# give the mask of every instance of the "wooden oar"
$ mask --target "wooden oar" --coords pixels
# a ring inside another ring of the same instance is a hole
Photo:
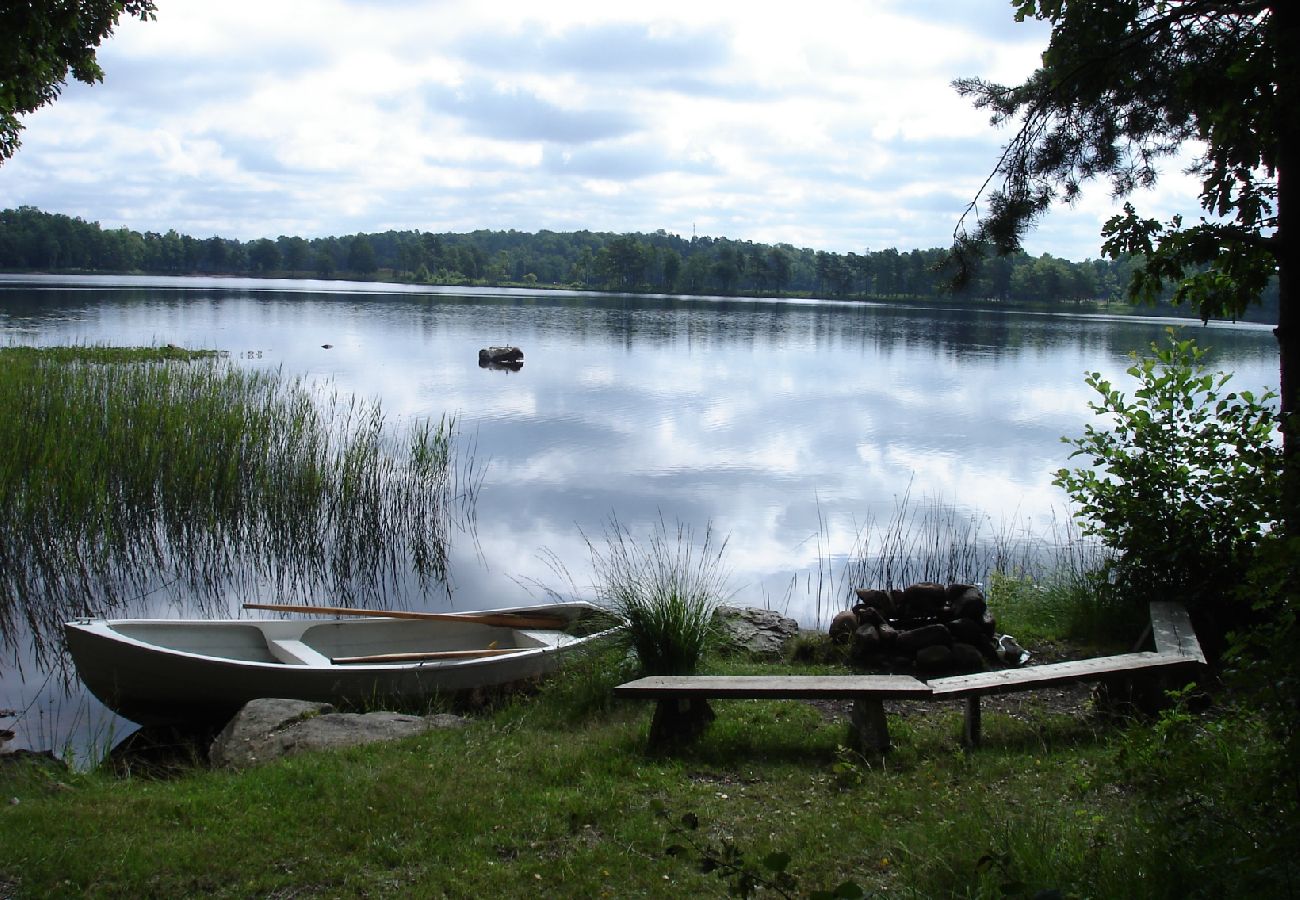
[[[469,658],[509,654],[537,648],[518,647],[520,648],[483,649],[416,652],[398,652],[361,656],[332,658],[331,662],[336,664],[403,662],[448,659]]]
[[[528,615],[508,613],[465,614],[400,611],[377,611],[335,607],[283,604],[244,603],[243,608],[249,609],[342,616],[360,616],[437,621],[465,622],[492,626],[546,630],[559,630],[568,626],[568,620],[562,617],[541,615]]]

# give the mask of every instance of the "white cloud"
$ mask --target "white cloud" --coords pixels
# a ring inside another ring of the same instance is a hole
[[[899,3],[814,0],[797,8],[672,0],[647,7],[568,0],[544,4],[408,0],[379,3],[314,0],[272,4],[228,0],[218,4],[164,4],[155,23],[124,21],[99,51],[107,82],[92,88],[71,84],[57,104],[28,117],[23,149],[0,169],[0,206],[29,204],[116,226],[251,238],[293,232],[311,236],[394,227],[436,231],[491,228],[698,232],[843,251],[946,245],[953,225],[996,157],[999,135],[949,85],[966,74],[1013,82],[1032,70],[1047,33],[1040,23],[1016,25],[1004,0]],[[1100,184],[1077,208],[1050,216],[1030,248],[1079,257],[1097,254],[1099,226],[1113,207]],[[1179,204],[1186,199],[1186,184],[1173,179]]]

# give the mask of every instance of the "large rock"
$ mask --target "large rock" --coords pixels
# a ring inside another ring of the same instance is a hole
[[[346,747],[413,736],[435,728],[459,727],[465,724],[465,719],[455,715],[416,716],[390,712],[354,713],[337,713],[331,704],[285,699],[261,699],[250,702],[231,720],[213,742],[210,751],[212,766],[239,769],[302,752]]]
[[[758,608],[743,608],[720,606],[715,611],[713,621],[718,630],[721,644],[727,648],[761,658],[779,659],[783,657],[787,643],[799,633],[799,627],[797,621],[772,611]]]
[[[937,616],[941,613],[947,600],[947,587],[930,581],[912,584],[903,590],[902,606],[903,614],[909,618],[927,618]]]
[[[949,646],[952,642],[952,636],[942,624],[932,624],[909,630],[899,631],[895,640],[895,645],[898,651],[904,654],[913,654],[923,648],[935,645]]]
[[[838,644],[847,643],[859,626],[858,618],[852,611],[842,610],[834,617],[829,628],[829,634],[833,642]]]

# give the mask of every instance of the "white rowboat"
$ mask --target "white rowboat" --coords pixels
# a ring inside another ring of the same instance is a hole
[[[65,624],[66,643],[83,683],[104,705],[135,722],[219,721],[230,716],[251,699],[286,698],[323,701],[351,707],[412,706],[436,696],[527,680],[552,672],[566,653],[618,629],[607,629],[584,635],[577,619],[600,610],[587,603],[570,603],[459,614],[373,613],[361,618],[185,620],[139,619],[82,619]]]

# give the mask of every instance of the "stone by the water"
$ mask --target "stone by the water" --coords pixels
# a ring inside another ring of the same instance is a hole
[[[757,658],[780,659],[784,657],[787,643],[799,634],[799,627],[796,620],[767,609],[720,606],[715,610],[713,620],[722,646],[735,652],[746,653]]]
[[[424,717],[391,712],[338,713],[331,704],[287,699],[252,700],[227,725],[212,743],[210,757],[213,767],[242,769],[301,752],[347,747],[412,736],[437,728],[461,727],[466,723],[462,717],[446,714]]]

